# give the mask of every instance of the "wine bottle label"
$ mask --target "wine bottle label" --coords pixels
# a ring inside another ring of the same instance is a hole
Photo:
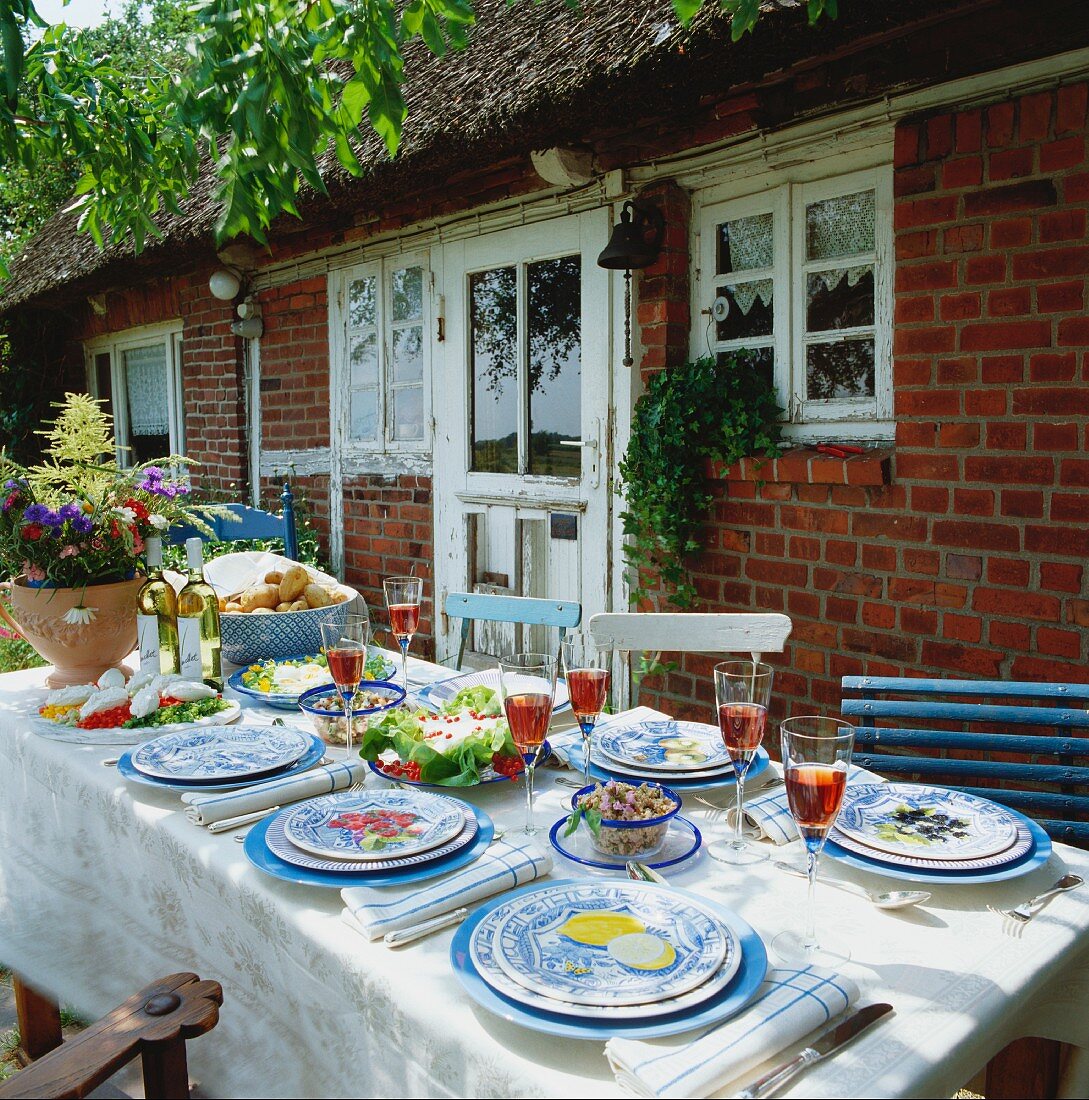
[[[138,646],[140,658],[140,673],[152,675],[159,675],[161,671],[158,623],[157,615],[137,614]]]
[[[203,677],[200,629],[200,617],[178,616],[178,623],[180,664],[180,673],[184,678],[199,682]]]

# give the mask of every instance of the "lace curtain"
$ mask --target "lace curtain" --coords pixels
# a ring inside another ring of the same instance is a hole
[[[728,254],[730,272],[741,272],[771,267],[773,263],[773,218],[771,213],[733,220],[721,227],[722,243]],[[729,289],[734,302],[744,315],[748,314],[758,297],[765,307],[770,306],[773,297],[774,285],[772,278],[733,284]]]
[[[137,436],[169,435],[168,412],[168,386],[167,351],[165,342],[132,349],[124,352],[125,380],[129,414],[129,429],[131,434]]]

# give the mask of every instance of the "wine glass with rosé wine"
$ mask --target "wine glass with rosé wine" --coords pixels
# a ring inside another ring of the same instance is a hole
[[[408,696],[407,653],[412,639],[419,626],[422,594],[422,579],[410,576],[396,576],[384,580],[384,588],[390,620],[391,632],[397,641],[401,651],[405,692]]]
[[[855,727],[837,719],[814,716],[788,718],[781,725],[782,762],[789,808],[807,851],[808,897],[804,935],[791,931],[780,933],[773,941],[773,949],[786,963],[836,965],[850,960],[850,952],[845,948],[833,948],[819,944],[816,933],[814,901],[819,859],[829,832],[837,817],[842,804],[853,747]]]
[[[562,644],[563,665],[573,713],[579,726],[583,742],[583,785],[590,785],[589,771],[591,740],[593,730],[604,708],[610,684],[611,648],[597,644],[590,632],[576,632],[565,635]]]
[[[366,661],[370,625],[368,616],[358,615],[349,615],[342,624],[326,623],[320,624],[322,641],[330,673],[343,705],[346,727],[346,755],[350,757],[353,739],[353,702],[362,678]]]
[[[708,853],[718,861],[736,865],[756,862],[768,858],[756,850],[744,833],[743,818],[746,777],[764,737],[774,673],[770,665],[754,661],[733,660],[717,664],[714,669],[718,725],[735,772],[736,800],[734,835],[730,841],[709,846]]]
[[[540,756],[552,715],[555,693],[557,662],[554,656],[535,653],[522,653],[503,658],[499,661],[501,698],[513,741],[525,760],[526,790],[526,817],[523,832],[526,836],[532,836],[537,832],[533,822],[533,788],[534,770]]]

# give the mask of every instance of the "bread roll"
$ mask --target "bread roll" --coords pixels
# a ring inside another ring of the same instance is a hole
[[[263,583],[280,585],[279,584],[283,578],[283,573],[280,571],[271,571],[266,573],[263,579]]]
[[[280,602],[279,589],[274,585],[256,585],[247,590],[242,594],[240,602],[244,612],[251,613],[262,607],[270,611]]]
[[[260,606],[252,609],[251,614],[273,614],[275,613],[272,608]]]
[[[304,597],[297,600],[290,604],[288,610],[293,611],[304,611],[309,610],[309,605]]]
[[[275,607],[275,612],[286,612],[292,610],[292,602],[282,601]]]
[[[221,613],[227,610],[227,601],[226,597],[219,596],[218,599],[218,608]]]
[[[348,593],[339,589],[329,589],[330,600],[331,604],[339,604],[348,601],[350,597]]]
[[[225,613],[241,613],[243,610],[241,603],[234,601],[228,601],[224,609]]]
[[[306,569],[299,565],[292,565],[284,574],[279,584],[279,602],[291,602],[301,597],[304,591],[310,583],[310,577]]]
[[[329,606],[332,604],[329,591],[321,585],[314,583],[306,584],[303,594],[309,608],[314,609]]]

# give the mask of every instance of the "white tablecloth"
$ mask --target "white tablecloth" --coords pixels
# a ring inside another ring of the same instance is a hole
[[[340,893],[272,881],[250,866],[232,835],[212,835],[186,820],[178,796],[129,783],[99,762],[118,751],[53,742],[31,733],[25,709],[44,696],[42,670],[0,676],[0,960],[89,1017],[100,1015],[150,980],[183,968],[222,982],[226,999],[218,1028],[189,1044],[191,1072],[214,1096],[617,1096],[600,1042],[561,1041],[499,1020],[472,1003],[450,970],[448,931],[397,951],[365,939],[342,923]],[[862,1001],[889,1000],[897,1014],[840,1055],[799,1078],[782,1096],[948,1096],[1012,1038],[1035,1034],[1089,1047],[1089,887],[1060,897],[1017,938],[1008,937],[986,904],[1011,905],[1046,887],[1067,868],[1089,878],[1089,853],[1059,845],[1048,867],[1002,885],[936,889],[926,908],[886,914],[840,891],[824,890],[819,901],[820,926],[850,941],[854,958],[845,971],[862,987]],[[737,909],[766,938],[801,921],[806,885],[766,864],[734,869],[700,857],[669,874],[678,885],[702,892]],[[470,796],[504,827],[517,828],[522,808],[521,785],[497,784]],[[538,822],[552,823],[571,794],[541,771]],[[825,862],[824,873],[882,890],[891,883]],[[555,876],[578,877],[582,871],[558,857]],[[276,713],[259,707],[245,717],[267,722]],[[776,857],[797,856],[794,845],[773,850]],[[704,824],[697,803],[683,811]]]

